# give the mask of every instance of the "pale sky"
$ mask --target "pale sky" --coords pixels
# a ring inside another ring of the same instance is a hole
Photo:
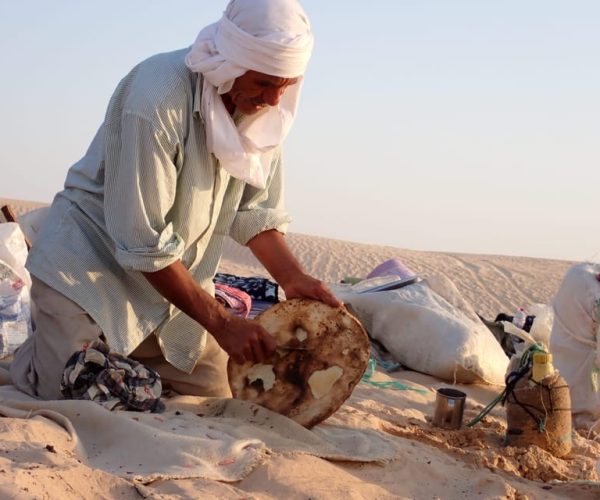
[[[315,50],[306,76],[299,114],[285,146],[287,206],[294,220],[291,231],[353,241],[421,250],[514,255],[579,260],[600,260],[600,3],[596,0],[506,0],[501,2],[446,0],[303,0],[316,36]],[[1,99],[0,146],[0,196],[48,202],[62,186],[68,168],[83,155],[103,117],[109,99],[119,80],[138,62],[153,54],[190,46],[201,28],[219,18],[227,3],[219,0],[189,1],[124,0],[30,2],[0,0]]]

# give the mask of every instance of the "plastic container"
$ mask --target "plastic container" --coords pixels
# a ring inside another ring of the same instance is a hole
[[[527,319],[527,315],[524,309],[523,308],[519,308],[516,312],[514,316],[512,321],[515,326],[520,329],[524,329],[525,323]]]
[[[552,355],[548,353],[542,352],[537,352],[532,355],[533,362],[531,378],[534,382],[540,383],[544,379],[555,372],[554,368],[552,364]]]

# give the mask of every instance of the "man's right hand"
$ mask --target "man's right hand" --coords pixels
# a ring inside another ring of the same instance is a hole
[[[218,328],[213,328],[210,332],[220,345],[236,363],[241,364],[247,361],[257,364],[264,361],[274,353],[277,346],[275,339],[260,325],[253,321],[240,318],[229,314],[221,323]]]
[[[151,273],[143,273],[148,280],[160,294],[185,313],[206,328],[213,336],[224,350],[238,363],[249,361],[256,363],[263,361],[275,352],[276,340],[263,328],[258,323],[240,318],[232,315],[212,297],[197,284],[189,272],[179,260],[161,270]]]

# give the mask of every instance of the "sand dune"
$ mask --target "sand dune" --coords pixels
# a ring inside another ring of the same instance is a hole
[[[328,282],[336,282],[346,276],[365,276],[380,263],[391,258],[399,259],[416,272],[426,274],[444,274],[454,282],[463,296],[472,304],[477,312],[487,317],[494,317],[499,312],[513,312],[518,307],[534,303],[548,303],[556,290],[566,270],[573,263],[566,261],[518,257],[431,252],[408,250],[385,246],[363,244],[292,233],[287,236],[287,240],[294,253],[308,273]],[[262,275],[266,272],[248,250],[232,241],[226,247],[221,268],[226,272],[239,273],[243,271]]]
[[[504,409],[498,408],[477,428],[457,432],[443,431],[430,425],[435,388],[443,385],[437,379],[413,372],[404,371],[388,375],[377,373],[378,380],[399,380],[411,382],[429,390],[428,394],[377,388],[361,383],[350,399],[330,420],[335,423],[360,428],[375,429],[395,438],[400,458],[384,465],[336,463],[305,455],[272,455],[241,482],[230,484],[201,480],[160,481],[144,487],[134,485],[130,481],[89,468],[62,450],[66,434],[38,417],[27,421],[6,418],[0,419],[0,496],[10,498],[137,498],[140,494],[152,498],[348,498],[598,498],[600,491],[594,486],[572,483],[577,480],[598,481],[596,463],[600,456],[600,444],[577,434],[573,453],[566,459],[557,459],[537,448],[523,450],[502,447],[502,437],[505,431]],[[287,238],[297,257],[308,272],[326,281],[337,282],[345,276],[364,276],[385,259],[398,258],[415,271],[425,274],[446,274],[478,313],[491,318],[501,311],[512,312],[519,306],[550,301],[571,262],[530,258],[415,251],[375,245],[368,245],[292,233]],[[265,275],[265,271],[247,249],[231,242],[226,247],[220,270],[242,275]],[[498,391],[492,387],[462,386],[470,400],[466,417],[473,417]],[[8,199],[18,215],[37,205]],[[55,453],[44,447],[51,440]]]
[[[452,280],[466,299],[471,303],[477,312],[487,317],[493,317],[499,312],[512,312],[518,307],[534,303],[549,303],[566,270],[573,263],[568,261],[520,257],[433,252],[409,250],[373,244],[365,244],[294,233],[289,233],[287,240],[295,255],[308,273],[328,282],[337,282],[346,276],[365,276],[380,263],[391,258],[398,258],[416,272],[426,274],[444,274]],[[248,249],[230,240],[226,246],[221,265],[221,271],[242,275],[255,275],[268,276],[265,270]],[[46,204],[1,198],[0,205],[8,204],[13,207],[18,215]]]

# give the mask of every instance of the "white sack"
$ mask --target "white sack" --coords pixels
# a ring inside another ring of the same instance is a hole
[[[338,297],[346,303],[350,304],[371,336],[381,342],[397,360],[407,367],[451,382],[468,383],[482,382],[503,385],[508,358],[493,335],[481,321],[450,280],[439,276],[422,282],[406,286],[398,290],[357,294],[348,289],[338,291]]]
[[[23,233],[20,228],[19,224],[12,222],[0,224],[0,260],[12,268],[28,287],[32,286],[29,273],[25,268],[25,262],[27,258],[27,248]]]
[[[572,410],[574,415],[580,415],[582,424],[588,417],[593,420],[600,418],[600,394],[599,390],[600,358],[598,344],[599,328],[597,316],[600,312],[600,282],[595,278],[600,272],[600,264],[583,263],[572,266],[567,272],[553,302],[554,314],[554,322],[550,338],[550,350],[553,355],[554,364],[569,385],[571,393]]]
[[[30,323],[30,301],[29,290],[31,283],[30,275],[25,268],[25,263],[27,256],[27,249],[23,234],[17,223],[1,223],[0,228],[0,358],[12,354],[26,339],[31,330]]]

